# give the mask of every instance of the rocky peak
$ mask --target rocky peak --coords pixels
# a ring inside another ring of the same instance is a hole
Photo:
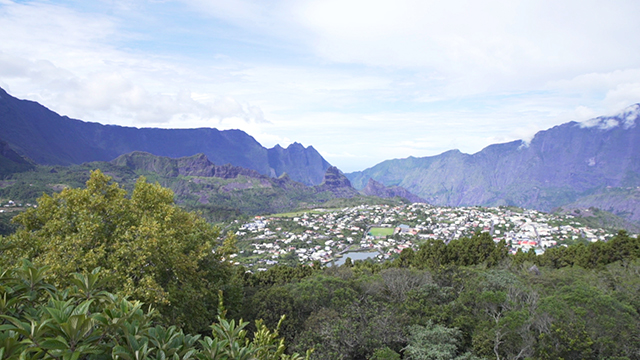
[[[315,185],[320,184],[323,178],[323,174],[330,165],[312,146],[304,147],[301,143],[294,142],[285,149],[278,145],[268,150],[269,165],[272,171],[271,173],[272,177],[276,177],[286,172],[293,180],[301,182],[307,185]]]
[[[2,140],[0,140],[0,156],[1,156],[15,163],[19,164],[32,165],[32,163],[21,156],[16,152],[12,149],[8,143]]]
[[[241,175],[254,178],[267,178],[256,171],[240,167],[234,166],[230,164],[220,166],[215,166],[215,171],[213,176],[215,177],[222,178],[226,179],[235,178]]]
[[[279,146],[269,149],[265,148],[252,137],[241,130],[220,130],[212,128],[182,129],[137,128],[112,125],[104,125],[76,120],[58,114],[35,102],[16,99],[0,88],[0,137],[21,154],[28,157],[38,164],[55,165],[67,165],[98,161],[109,161],[121,155],[137,151],[141,151],[174,159],[204,153],[209,160],[216,164],[227,164],[255,170],[264,175],[276,177],[287,171],[291,179],[310,185],[320,184],[325,170],[330,165],[315,149],[295,143],[284,149]]]
[[[334,166],[330,166],[326,171],[321,185],[324,185],[330,187],[351,187],[351,183],[346,177],[338,168]]]
[[[350,182],[344,174],[335,166],[331,166],[326,170],[323,181],[317,188],[320,191],[330,191],[337,197],[347,198],[355,196],[358,194],[358,191],[352,187]]]
[[[166,177],[188,176],[215,177],[227,179],[239,177],[239,175],[256,178],[265,177],[256,171],[236,166],[229,164],[218,166],[211,162],[205,154],[197,154],[192,156],[175,159],[155,155],[139,151],[122,155],[112,161],[113,165],[126,166],[135,170],[143,170],[156,173]]]

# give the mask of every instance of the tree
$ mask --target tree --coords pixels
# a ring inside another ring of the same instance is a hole
[[[89,271],[97,267],[103,268],[109,275],[107,290],[142,301],[159,309],[167,321],[195,331],[203,330],[215,316],[217,290],[226,284],[230,265],[223,263],[213,251],[218,245],[219,229],[208,224],[202,218],[181,209],[174,204],[172,191],[157,184],[148,184],[143,176],[137,182],[129,199],[125,190],[100,171],[92,172],[85,189],[66,189],[52,196],[44,195],[38,200],[38,207],[16,216],[14,221],[21,226],[16,233],[4,239],[2,258],[6,263],[14,263],[23,258],[31,259],[35,264],[48,266],[51,279],[58,286],[68,286],[72,272]]]
[[[462,335],[459,329],[449,328],[428,321],[427,326],[414,325],[409,328],[409,339],[407,347],[403,349],[407,359],[414,360],[451,360],[449,359],[461,360],[466,359],[470,360],[479,359],[470,353],[459,354],[459,347]]]
[[[537,308],[538,317],[546,321],[535,323],[539,333],[535,357],[543,359],[592,359],[633,358],[637,357],[640,332],[638,325],[638,311],[632,306],[615,297],[621,293],[612,292],[602,285],[602,281],[597,270],[588,270],[578,267],[560,269],[546,275],[545,296],[541,297]],[[632,269],[622,267],[618,263],[616,267],[626,272]],[[638,277],[631,272],[625,276]]]
[[[400,354],[399,354],[393,350],[387,347],[382,348],[378,349],[373,353],[373,356],[369,359],[372,360],[400,360]]]

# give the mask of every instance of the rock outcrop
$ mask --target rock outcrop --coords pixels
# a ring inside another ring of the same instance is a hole
[[[269,178],[254,170],[242,168],[228,164],[218,166],[208,160],[205,154],[197,154],[193,156],[175,159],[166,157],[158,156],[143,152],[134,152],[122,155],[110,162],[118,166],[125,166],[134,170],[143,170],[148,172],[152,172],[165,177],[189,176],[212,177],[216,177],[226,179],[236,178],[240,175],[255,178]]]
[[[13,173],[27,171],[33,169],[35,166],[31,161],[21,156],[11,148],[7,142],[0,140],[0,178]]]
[[[334,194],[335,197],[342,198],[350,198],[355,196],[359,194],[357,190],[351,186],[351,184],[347,177],[335,166],[330,166],[325,173],[323,181],[320,185],[316,186],[316,189],[321,192],[324,191],[328,191]]]

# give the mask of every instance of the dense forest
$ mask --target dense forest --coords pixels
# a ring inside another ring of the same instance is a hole
[[[640,359],[640,240],[622,231],[610,241],[553,248],[538,256],[532,252],[509,255],[504,243],[496,243],[486,232],[448,242],[428,240],[417,250],[405,249],[396,259],[382,263],[347,260],[343,267],[277,266],[263,272],[252,273],[228,261],[235,250],[235,238],[192,213],[175,206],[172,192],[141,177],[129,193],[99,171],[93,171],[84,189],[69,189],[39,198],[38,205],[13,218],[18,230],[0,240],[0,359],[11,359],[213,359],[393,359]]]

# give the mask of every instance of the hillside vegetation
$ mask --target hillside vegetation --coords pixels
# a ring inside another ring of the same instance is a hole
[[[176,202],[184,208],[198,211],[211,222],[217,222],[236,219],[246,216],[290,211],[303,208],[346,206],[370,203],[400,204],[407,201],[399,198],[383,199],[361,195],[347,183],[342,183],[339,178],[346,180],[341,172],[330,174],[330,179],[317,186],[308,186],[292,180],[286,174],[278,178],[273,178],[260,174],[256,171],[228,165],[219,166],[212,163],[202,154],[176,159],[155,156],[147,153],[137,152],[121,156],[110,162],[95,162],[69,166],[36,166],[30,171],[11,174],[0,180],[0,199],[12,200],[17,202],[34,204],[36,199],[44,193],[50,195],[63,189],[81,187],[88,180],[91,171],[99,169],[110,176],[127,190],[133,189],[138,177],[143,175],[151,182],[157,182],[164,187],[170,188],[174,193]]]

